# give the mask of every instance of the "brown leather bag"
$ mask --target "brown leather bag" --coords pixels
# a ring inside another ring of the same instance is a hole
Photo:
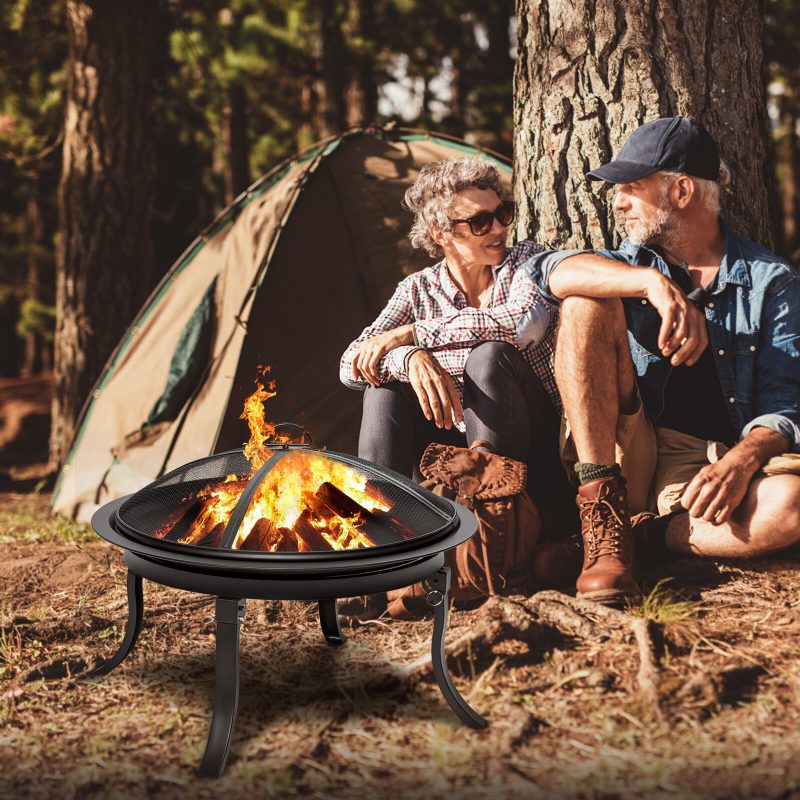
[[[464,601],[491,596],[512,588],[526,588],[530,582],[530,569],[541,528],[539,513],[525,490],[527,468],[524,463],[490,452],[474,449],[489,444],[479,439],[468,448],[433,443],[427,447],[419,464],[424,480],[421,485],[435,493],[460,503],[473,511],[478,519],[479,529],[472,538],[446,554],[446,565],[452,569],[451,599]],[[415,616],[424,609],[425,593],[420,584],[388,592],[389,612],[394,617]]]

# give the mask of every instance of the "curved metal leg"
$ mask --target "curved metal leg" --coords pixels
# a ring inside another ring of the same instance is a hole
[[[142,628],[143,620],[143,601],[142,578],[128,570],[127,581],[128,617],[124,639],[115,655],[110,659],[99,665],[90,675],[94,676],[104,676],[120,665],[134,647]]]
[[[445,657],[445,634],[449,613],[448,598],[451,576],[449,568],[444,567],[423,581],[423,586],[428,592],[426,600],[434,609],[434,621],[432,645],[432,660],[434,675],[441,692],[452,709],[463,722],[473,728],[485,728],[489,722],[471,708],[457,690],[451,680]]]
[[[346,640],[341,630],[338,615],[338,606],[337,599],[325,599],[319,600],[319,612],[322,631],[325,638],[328,643],[334,646],[342,645]]]
[[[239,640],[240,626],[245,617],[246,603],[245,599],[216,598],[216,655],[215,662],[216,678],[213,716],[208,740],[200,768],[200,774],[210,777],[220,777],[224,769],[233,735],[239,692]]]

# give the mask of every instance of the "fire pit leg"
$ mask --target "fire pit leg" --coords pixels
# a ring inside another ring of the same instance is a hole
[[[216,678],[213,715],[210,733],[200,768],[200,774],[209,777],[219,777],[224,769],[233,734],[238,701],[239,683],[239,643],[240,625],[244,621],[247,602],[243,599],[222,598],[218,597],[216,601],[216,651],[215,666]]]
[[[142,578],[129,570],[127,578],[128,620],[124,639],[115,655],[109,660],[104,662],[92,672],[92,676],[104,676],[121,664],[133,648],[141,631],[143,620],[143,601]]]
[[[454,712],[464,723],[473,728],[485,728],[489,722],[473,710],[462,697],[452,682],[446,662],[445,649],[445,634],[449,613],[448,595],[451,579],[450,568],[444,567],[423,581],[423,586],[427,592],[426,601],[434,608],[434,622],[432,644],[432,663],[435,678],[442,694]]]
[[[323,634],[327,642],[334,646],[342,645],[346,640],[341,630],[338,615],[337,598],[331,599],[323,599],[319,600],[319,610],[321,626]]]

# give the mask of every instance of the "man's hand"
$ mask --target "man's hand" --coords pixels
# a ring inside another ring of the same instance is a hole
[[[701,469],[689,484],[684,492],[681,503],[690,513],[693,518],[705,520],[713,524],[721,524],[729,520],[730,516],[741,504],[748,490],[751,480],[771,458],[789,450],[792,444],[785,436],[767,427],[756,426],[740,442],[716,462]]]
[[[352,378],[355,382],[360,379],[366,380],[371,386],[375,387],[379,385],[378,365],[382,357],[388,352],[398,346],[413,344],[413,324],[408,324],[385,332],[360,342],[356,347],[352,362]]]
[[[407,366],[410,383],[417,396],[426,419],[435,421],[436,427],[451,429],[454,420],[460,423],[463,419],[463,409],[454,380],[427,350],[422,349],[413,352],[409,357]]]
[[[658,338],[658,345],[663,355],[670,358],[672,366],[683,364],[691,366],[699,359],[708,344],[708,338],[705,315],[686,296],[674,282],[656,270],[649,270],[646,296],[661,316],[662,321]]]
[[[732,514],[741,504],[748,490],[751,481],[759,467],[749,459],[742,459],[732,449],[722,459],[701,469],[689,484],[684,492],[681,501],[682,506],[689,511],[692,518],[704,520],[715,525],[727,522]]]

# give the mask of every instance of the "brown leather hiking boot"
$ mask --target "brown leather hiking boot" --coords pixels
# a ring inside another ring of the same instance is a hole
[[[583,569],[576,583],[578,597],[592,600],[607,605],[621,604],[626,598],[637,596],[641,593],[635,577],[634,552],[634,543],[624,481],[620,476],[599,479],[580,486],[577,500],[580,511],[584,549]]]

